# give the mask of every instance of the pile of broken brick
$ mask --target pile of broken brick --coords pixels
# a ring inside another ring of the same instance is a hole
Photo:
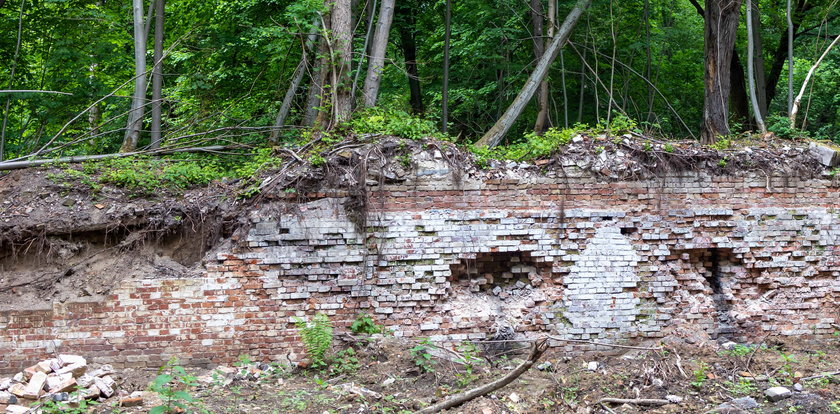
[[[95,369],[89,367],[85,358],[77,355],[58,355],[60,356],[42,361],[9,378],[0,378],[0,413],[17,414],[36,413],[40,412],[39,408],[47,401],[65,404],[70,406],[77,405],[83,400],[103,400],[119,394],[117,382],[111,377],[116,373],[110,365],[103,365]],[[142,399],[137,397],[120,399],[120,405],[142,405]]]

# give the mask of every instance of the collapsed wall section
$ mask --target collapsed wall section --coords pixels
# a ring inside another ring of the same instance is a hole
[[[13,371],[54,351],[94,353],[94,361],[133,366],[158,366],[171,355],[196,364],[229,361],[243,352],[264,358],[296,360],[301,351],[294,327],[295,318],[326,312],[341,330],[364,311],[398,335],[450,341],[521,337],[547,333],[560,338],[626,341],[660,338],[683,326],[713,338],[750,339],[772,332],[781,335],[819,336],[832,334],[840,320],[840,213],[838,188],[830,178],[801,180],[795,177],[723,176],[701,172],[664,175],[659,179],[610,181],[568,165],[562,171],[540,174],[528,169],[482,172],[456,181],[444,160],[424,153],[410,179],[370,185],[364,227],[348,217],[346,192],[337,191],[303,199],[300,195],[278,194],[278,199],[250,212],[251,230],[230,249],[207,261],[201,277],[124,280],[105,301],[54,303],[50,309],[0,312],[0,349],[4,349],[0,371]]]

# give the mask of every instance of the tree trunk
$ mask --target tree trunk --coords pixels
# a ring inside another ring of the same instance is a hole
[[[569,37],[575,25],[583,13],[591,5],[591,0],[578,0],[555,35],[533,72],[520,92],[502,116],[495,124],[480,140],[476,142],[476,146],[492,148],[497,145],[508,131],[533,96],[540,83],[545,77],[551,64]]]
[[[394,12],[394,4],[395,0],[382,0],[379,16],[371,50],[371,54],[363,91],[365,108],[375,107],[378,96],[381,79],[381,74],[384,68],[384,61],[387,48],[391,24]]]
[[[22,37],[22,22],[24,14],[25,2],[27,0],[21,0],[18,20],[18,24],[16,46],[10,72],[8,88],[11,89],[14,81],[15,73],[19,55]],[[5,104],[2,126],[0,126],[0,161],[4,160],[5,153],[6,131],[7,123],[9,115],[11,99],[7,97]]]
[[[754,46],[754,63],[753,67],[755,75],[753,79],[755,80],[757,101],[762,119],[766,119],[767,113],[766,83],[762,33],[761,16],[759,5],[759,1],[755,0],[752,12],[752,18],[753,36],[751,36]]]
[[[332,47],[334,61],[331,68],[332,74],[331,78],[332,84],[333,99],[332,103],[333,111],[331,126],[348,120],[352,110],[352,104],[350,74],[352,59],[352,15],[351,0],[334,0],[331,18],[331,26],[333,38]]]
[[[568,118],[569,114],[568,105],[568,99],[565,74],[566,70],[564,56],[564,51],[561,47],[559,54],[561,69],[561,86],[563,99],[564,123],[564,127],[568,129]],[[549,26],[547,33],[546,46],[554,36],[556,28],[556,16],[557,12],[556,10],[557,0],[548,0],[548,5],[547,9]]]
[[[740,6],[740,0],[706,0],[704,40],[705,45],[704,96],[703,124],[701,132],[701,142],[705,144],[712,144],[717,141],[718,137],[730,134],[728,119],[728,105],[730,90],[730,67],[739,20]]]
[[[754,31],[754,14],[752,10],[752,0],[746,0],[746,4],[748,41],[748,76],[751,102],[757,126],[763,135],[767,132],[763,119],[762,112],[759,103],[756,90],[755,73],[755,41],[756,37]]]
[[[750,123],[750,112],[749,108],[750,102],[746,84],[747,78],[737,50],[734,49],[730,65],[730,85],[731,89],[730,96],[730,110],[732,113],[732,119],[742,123],[747,127]]]
[[[792,105],[789,117],[790,119],[790,124],[792,128],[796,128],[796,118],[801,101],[810,80],[816,70],[826,56],[831,50],[840,40],[840,36],[836,36],[816,62],[812,66],[809,70],[799,92],[795,98]]]
[[[445,0],[445,24],[444,47],[443,70],[442,93],[442,132],[446,134],[448,127],[448,117],[449,113],[448,102],[449,77],[450,51],[451,23],[451,0]]]
[[[146,83],[145,73],[146,71],[146,63],[145,59],[146,51],[146,43],[143,10],[143,0],[133,0],[134,47],[135,49],[135,69],[134,92],[126,129],[126,133],[120,151],[125,152],[134,151],[137,147],[143,120]]]
[[[791,5],[791,0],[787,0],[786,8],[787,30],[787,50],[788,72],[788,115],[792,111],[793,103],[794,67],[794,54],[793,50],[794,28],[792,20]],[[772,98],[768,98],[769,101]]]
[[[580,123],[582,122],[582,118],[584,105],[584,99],[586,80],[586,74],[585,76],[586,68],[586,59],[588,48],[589,47],[585,47],[583,53],[581,57],[581,64],[579,86],[579,94],[578,105],[577,122]]]
[[[414,114],[422,114],[424,110],[419,74],[416,59],[416,42],[415,38],[416,30],[416,9],[407,4],[402,0],[397,6],[397,12],[401,17],[402,22],[398,27],[400,38],[400,42],[404,57],[410,92],[410,105]]]
[[[272,142],[277,142],[280,134],[280,129],[285,123],[290,112],[295,93],[299,88],[306,71],[306,69],[309,65],[309,56],[314,45],[320,26],[320,20],[315,20],[311,29],[303,46],[301,60],[294,73],[292,79],[282,102],[274,123],[274,129],[271,131],[269,139]]]
[[[303,122],[303,126],[311,127],[317,125],[323,125],[325,116],[324,106],[330,101],[329,97],[327,93],[330,62],[329,58],[330,54],[330,13],[325,16],[319,16],[321,21],[321,27],[320,31],[321,35],[317,52],[317,60],[312,70],[310,84],[306,104],[306,108]],[[328,11],[332,0],[324,0],[324,6]]]
[[[645,42],[646,52],[645,76],[648,80],[652,78],[652,61],[650,15],[650,4],[649,0],[644,0],[644,6],[643,15],[646,43]],[[654,91],[652,86],[648,84],[648,105],[646,118],[647,122],[651,122],[653,119]]]
[[[797,36],[796,32],[800,26],[800,22],[792,20],[794,16],[800,16],[812,7],[804,0],[798,0],[798,1],[792,13],[788,36],[781,36],[779,44],[774,52],[769,74],[767,75],[766,90],[766,99],[769,105],[777,95],[777,87],[788,56],[792,56],[793,52],[793,44]],[[789,103],[789,110],[792,105],[793,91],[792,84],[790,84]]]
[[[163,78],[163,53],[165,0],[151,0],[155,2],[155,24],[154,47],[154,65],[152,75],[152,114],[151,137],[151,149],[158,149],[161,145],[161,106]]]
[[[100,125],[102,117],[101,108],[99,104],[94,104],[88,113],[88,118],[89,132],[90,136],[98,135],[100,131]],[[89,66],[89,87],[93,92],[94,88],[95,72],[98,65],[94,63]]]
[[[377,0],[368,1],[365,9],[367,14],[366,28],[366,32],[362,49],[364,52],[364,56],[368,57],[371,55],[370,48],[374,31],[375,12],[377,4]],[[353,83],[351,91],[351,98],[355,106],[359,77],[364,66],[365,58],[363,57],[359,62],[355,71]]]
[[[321,103],[324,97],[324,87],[326,79],[328,61],[326,55],[328,53],[327,40],[323,35],[318,45],[318,56],[311,71],[310,84],[307,93],[307,97],[304,116],[302,122],[302,126],[312,127],[315,123],[318,116],[321,111]]]
[[[532,27],[533,45],[533,50],[535,62],[539,62],[544,53],[546,41],[543,37],[543,19],[542,0],[530,0],[530,10]],[[534,127],[534,132],[538,135],[542,135],[546,127],[548,116],[549,104],[548,83],[547,79],[543,79],[537,91],[537,100],[538,112]]]

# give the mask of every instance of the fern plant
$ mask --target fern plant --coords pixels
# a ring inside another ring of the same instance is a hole
[[[309,322],[296,317],[295,324],[300,331],[300,335],[308,356],[311,359],[313,368],[322,369],[327,366],[326,358],[326,354],[331,346],[333,338],[333,328],[328,316],[319,311]]]

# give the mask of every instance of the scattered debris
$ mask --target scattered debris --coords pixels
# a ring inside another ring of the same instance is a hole
[[[770,401],[775,402],[785,399],[790,397],[792,393],[789,389],[785,387],[778,386],[774,387],[765,390],[764,394]]]
[[[44,360],[16,374],[11,378],[0,378],[0,409],[5,408],[5,413],[28,413],[33,407],[38,408],[37,403],[49,400],[59,402],[77,403],[83,399],[91,399],[104,400],[117,394],[118,386],[112,375],[117,373],[110,365],[104,365],[87,373],[89,367],[86,359],[78,355],[62,354],[55,358]]]

